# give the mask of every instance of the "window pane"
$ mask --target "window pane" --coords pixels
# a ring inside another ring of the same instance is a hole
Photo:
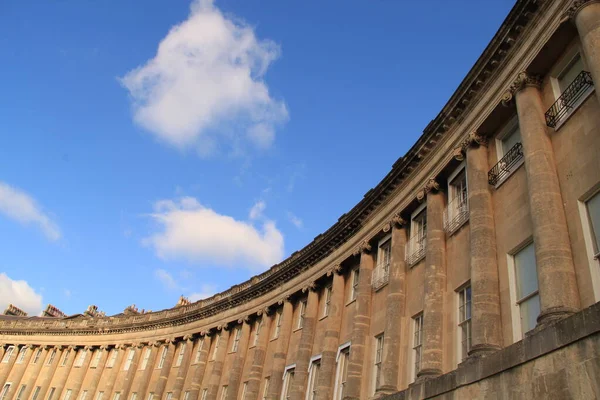
[[[587,204],[588,213],[593,236],[594,243],[595,247],[594,250],[597,255],[600,251],[600,192],[594,195],[586,204]]]
[[[519,300],[538,290],[538,285],[536,265],[535,253],[533,244],[530,244],[514,256],[517,279],[517,296]]]
[[[540,307],[539,296],[535,295],[527,300],[520,304],[521,318],[521,323],[522,333],[524,334],[529,331],[535,327],[537,322],[537,318],[540,313]]]
[[[570,85],[581,71],[583,71],[583,66],[582,59],[578,53],[577,56],[572,60],[570,64],[563,72],[559,78],[559,84],[561,93]]]
[[[514,130],[502,140],[503,155],[504,154],[505,154],[517,143],[521,142],[521,137],[520,133],[519,128],[517,125]]]

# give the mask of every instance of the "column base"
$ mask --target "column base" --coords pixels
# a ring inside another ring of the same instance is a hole
[[[537,319],[537,324],[535,328],[536,331],[544,328],[572,315],[579,310],[567,307],[554,307],[548,309],[541,312]]]
[[[439,376],[443,373],[440,369],[434,368],[430,368],[428,369],[424,369],[420,370],[417,374],[417,378],[414,383],[420,383],[429,379],[431,379]]]
[[[393,394],[399,391],[398,388],[392,385],[381,385],[376,391],[374,396],[372,397],[375,399],[385,396]]]
[[[470,351],[468,353],[468,358],[479,358],[487,356],[501,349],[501,346],[490,344],[478,344],[472,346]]]

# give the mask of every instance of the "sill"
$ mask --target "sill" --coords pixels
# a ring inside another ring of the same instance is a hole
[[[383,289],[383,288],[389,284],[389,279],[388,281],[382,284],[376,288],[374,288],[374,292],[378,292]]]
[[[269,340],[271,342],[272,342],[278,339],[278,335],[277,337],[274,337]]]
[[[303,329],[301,326],[300,328],[296,328],[291,332],[294,333]]]
[[[409,264],[409,269],[413,268],[414,267],[420,263],[421,261],[425,259],[425,253],[424,255],[420,257],[416,260],[413,262]]]
[[[494,187],[496,190],[514,174],[524,163],[524,156],[522,159],[515,164],[511,172],[504,177],[503,179],[496,183],[496,185]]]
[[[254,344],[250,346],[249,345],[248,349],[251,349],[256,347],[256,344]]]
[[[328,317],[328,315],[324,315],[322,316],[317,320],[319,321],[323,320]]]
[[[581,97],[575,104],[568,113],[564,115],[556,125],[557,126],[553,129],[556,133],[567,121],[581,106],[587,99],[595,90],[595,89],[596,88],[592,87],[586,92],[588,93],[583,94]]]
[[[469,216],[468,216],[459,224],[453,229],[447,232],[447,235],[450,236],[454,235],[457,232],[469,221]]]
[[[348,306],[353,303],[356,302],[356,299],[353,299],[349,301],[344,305],[347,306]]]

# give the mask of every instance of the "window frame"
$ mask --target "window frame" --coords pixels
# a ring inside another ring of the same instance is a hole
[[[14,352],[15,346],[13,345],[9,345],[5,351],[1,363],[5,363],[6,364],[10,362],[10,358],[11,359]]]
[[[308,376],[306,394],[306,400],[316,400],[318,393],[318,382],[321,365],[322,355],[321,354],[311,357],[309,364],[308,371]]]
[[[256,319],[254,325],[255,325],[253,337],[252,347],[257,346],[259,338],[263,323],[263,317],[261,316],[262,317]]]
[[[342,400],[347,382],[347,368],[349,360],[351,348],[351,342],[349,341],[339,346],[336,356],[336,363],[334,395],[333,399],[338,400]]]
[[[424,316],[423,312],[421,312],[412,317],[413,322],[412,353],[411,381],[415,381],[419,372],[421,368],[422,361],[423,339],[423,328]]]
[[[166,360],[168,352],[168,345],[164,345],[163,344],[161,353],[158,364],[156,369],[162,369]]]
[[[186,346],[186,342],[184,341],[182,341],[179,346],[178,356],[176,360],[175,367],[180,367],[183,361],[183,359],[185,355]]]
[[[106,368],[113,368],[116,362],[118,355],[118,349],[112,349],[110,352],[110,354],[106,364]]]
[[[104,350],[100,349],[99,349],[94,352],[94,354],[93,358],[91,361],[90,368],[97,368],[100,363],[102,356],[102,354]]]
[[[12,382],[6,382],[3,386],[0,392],[0,400],[8,400],[8,398],[7,396],[10,391],[11,385],[12,387]]]
[[[356,266],[351,269],[350,274],[351,283],[350,288],[349,299],[347,304],[349,304],[353,302],[357,299],[359,282],[360,282],[360,266]]]
[[[21,346],[17,354],[17,358],[15,362],[17,364],[21,364],[24,362],[25,356],[27,352],[28,348],[25,346]]]
[[[196,350],[194,361],[194,364],[196,364],[200,363],[201,355],[201,353],[203,349],[206,336],[205,336],[200,339],[199,338],[198,344]]]
[[[221,335],[223,333],[219,332],[215,335],[215,344],[212,352],[211,355],[210,361],[215,361],[216,359],[218,349],[220,345]]]
[[[82,367],[85,361],[85,359],[87,355],[87,349],[84,348],[78,351],[73,367],[78,368]]]
[[[270,376],[264,378],[263,387],[263,393],[262,400],[266,400],[268,396],[268,392],[270,387]]]
[[[374,394],[380,386],[380,382],[381,378],[383,363],[383,357],[385,336],[385,332],[382,332],[374,337],[374,359],[373,366],[374,364],[373,373],[373,383],[372,394]]]
[[[239,326],[235,328],[235,330],[234,335],[230,352],[232,353],[236,353],[238,351],[241,338],[242,330],[242,326]]]
[[[503,144],[507,138],[508,138],[517,131],[519,135],[520,139],[518,143],[522,143],[522,137],[517,113],[513,115],[499,131],[494,139],[495,143],[497,159],[496,164],[500,162],[504,156],[509,152],[505,152]],[[513,175],[524,163],[525,156],[523,157],[512,166],[510,171],[501,179],[497,181],[494,187],[497,189]]]
[[[455,290],[457,305],[456,309],[457,315],[457,364],[466,360],[469,352],[472,346],[472,289],[471,282],[468,281]],[[467,337],[465,340],[463,331],[466,326]],[[467,301],[467,290],[471,294]],[[461,309],[465,310],[464,314]]]
[[[535,255],[535,246],[532,238],[530,237],[523,242],[508,253],[507,254],[507,262],[509,282],[510,284],[509,292],[511,300],[511,314],[513,333],[513,340],[516,342],[524,338],[526,332],[523,332],[522,319],[521,304],[537,296],[539,302],[539,279],[538,282],[538,289],[520,298],[518,296],[518,287],[519,283],[515,258],[518,254],[529,246],[533,246],[533,250]],[[535,261],[536,276],[537,278],[537,258]]]
[[[275,321],[272,339],[273,340],[278,338],[280,333],[282,322],[283,310],[284,309],[280,308],[276,310],[275,315]]]
[[[298,316],[296,330],[302,329],[304,325],[304,321],[306,314],[307,303],[307,299],[305,298],[299,301],[298,306],[299,304],[298,312]]]
[[[148,348],[145,348],[139,370],[144,370],[147,368],[149,360],[151,355],[152,350],[150,347],[146,347]]]
[[[591,219],[588,203],[593,198],[596,196],[600,196],[600,182],[580,198],[578,200],[579,213],[582,226],[584,242],[586,250],[590,272],[593,293],[595,302],[600,301],[600,243],[595,243],[596,239],[596,234]]]
[[[330,306],[331,308],[332,287],[332,283],[329,283],[325,285],[323,295],[324,298],[321,319],[329,316]]]
[[[135,356],[135,350],[132,348],[130,348],[128,352],[127,357],[123,366],[123,371],[128,371],[130,368],[133,362],[133,360]]]
[[[27,385],[25,384],[21,384],[18,391],[15,399],[18,400],[24,400],[22,397],[24,393],[25,389],[26,391]]]
[[[291,387],[293,384],[295,376],[295,371],[296,365],[295,363],[289,365],[285,367],[284,372],[282,378],[282,389],[281,393],[280,400],[288,400],[291,395]]]

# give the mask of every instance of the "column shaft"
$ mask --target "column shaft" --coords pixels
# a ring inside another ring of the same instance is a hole
[[[468,186],[469,218],[470,236],[470,265],[472,296],[472,345],[469,355],[481,355],[498,350],[502,345],[502,334],[498,270],[497,263],[494,214],[490,187],[488,183],[487,174],[489,169],[487,151],[486,146],[474,144],[466,149],[467,162],[466,167]]]
[[[33,370],[26,376],[28,377],[27,381],[23,382],[27,385],[25,390],[23,394],[23,399],[29,399],[35,385],[36,378],[40,375],[40,372],[44,364],[45,359],[48,354],[48,347],[42,346],[38,348],[42,350],[42,352],[36,364],[34,364]],[[39,350],[37,348],[33,348],[33,353],[32,357],[35,357],[35,353]]]
[[[139,383],[137,389],[138,399],[143,400],[147,398],[149,392],[151,382],[150,382],[152,374],[160,352],[162,351],[162,347],[155,342],[146,347],[151,351],[149,356],[148,361],[139,380]],[[144,357],[143,353],[141,357]]]
[[[529,203],[533,226],[533,234],[538,276],[541,308],[538,324],[545,324],[576,312],[579,308],[579,299],[569,237],[551,141],[547,134],[544,116],[544,109],[539,88],[533,85],[525,84],[523,88],[516,93],[516,102],[520,129],[522,138],[527,178]]]
[[[7,363],[0,362],[0,391],[5,383],[17,359],[20,346],[15,344],[10,358]],[[4,353],[0,357],[0,361],[2,361],[5,353],[9,346],[10,345],[4,345]]]
[[[96,351],[101,351],[101,356],[97,366],[94,368],[90,368],[91,373],[92,373],[88,390],[88,396],[94,396],[95,397],[98,386],[103,373],[104,369],[109,353],[106,348],[100,348]],[[95,354],[92,354],[92,357],[95,357]]]
[[[266,361],[265,359],[267,346],[270,339],[270,332],[272,316],[268,316],[266,312],[263,312],[262,317],[262,325],[261,329],[254,352],[249,376],[248,389],[245,399],[241,400],[258,400],[259,392],[263,373],[263,366]]]
[[[296,358],[295,376],[290,397],[293,400],[303,400],[306,392],[307,379],[309,364],[312,353],[318,308],[319,298],[314,288],[306,288],[307,296],[307,300],[301,335]]]
[[[7,377],[7,382],[12,382],[12,385],[8,393],[6,398],[9,399],[13,398],[17,392],[21,384],[21,380],[29,364],[29,362],[35,350],[31,348],[31,345],[27,345],[25,351],[27,352],[21,364],[17,364],[15,359],[11,373]],[[19,356],[17,353],[17,357]]]
[[[126,372],[121,390],[121,398],[125,400],[129,398],[129,393],[131,389],[134,379],[136,373],[138,368],[138,364],[141,357],[142,352],[142,348],[135,346],[127,349],[125,356],[127,360],[129,351],[133,349],[134,351],[134,355],[131,364]]]
[[[292,326],[293,312],[293,307],[290,299],[283,300],[282,318],[280,330],[276,345],[276,350],[273,356],[272,365],[272,369],[268,394],[268,400],[279,400],[282,387],[283,374],[286,364],[287,353]],[[277,318],[276,314],[274,317]]]
[[[321,369],[318,384],[317,400],[328,400],[332,397],[335,378],[336,362],[337,349],[339,345],[339,340],[342,312],[344,305],[344,276],[334,270],[332,273],[332,284],[329,312],[327,317],[326,328],[323,340],[323,346],[321,364]]]
[[[241,334],[236,354],[230,374],[228,384],[227,400],[234,400],[238,399],[238,394],[243,373],[250,332],[250,326],[248,321],[241,321]]]
[[[347,371],[347,384],[346,399],[351,400],[360,400],[363,387],[364,368],[368,360],[366,358],[367,354],[366,347],[369,342],[371,316],[372,274],[374,263],[373,256],[363,249],[360,254],[359,280],[358,284],[354,317],[352,327],[352,343],[350,351],[350,356]]]
[[[60,399],[64,398],[67,389],[72,389],[71,396],[72,399],[77,399],[78,394],[81,387],[91,360],[91,352],[87,349],[86,357],[83,364],[79,367],[75,367],[75,362],[79,356],[79,352],[86,351],[85,349],[81,348],[75,352],[73,363],[73,365],[66,380],[66,384],[67,384],[60,395]]]
[[[427,232],[426,255],[424,277],[424,302],[423,325],[423,350],[421,368],[417,375],[421,379],[440,375],[442,371],[443,347],[444,296],[446,281],[446,257],[445,234],[443,226],[444,194],[432,190],[427,195]]]
[[[165,359],[162,366],[158,379],[155,384],[153,392],[154,392],[154,396],[158,399],[162,399],[163,393],[165,390],[169,374],[174,356],[176,345],[172,342],[166,344],[168,348]],[[160,357],[162,353],[162,349],[159,349],[161,353],[157,356]]]
[[[112,350],[113,351],[117,351],[117,357],[114,364],[108,372],[108,376],[105,382],[105,385],[103,390],[105,396],[111,396],[119,371],[121,367],[124,356],[125,351],[121,346]],[[103,367],[106,369],[106,366]]]
[[[173,400],[178,400],[181,398],[181,394],[186,378],[191,362],[191,357],[193,349],[193,342],[191,339],[182,341],[181,345],[185,345],[183,359],[180,365],[179,365],[175,382],[173,389]]]
[[[230,333],[228,329],[225,328],[221,330],[219,342],[219,346],[217,350],[215,360],[214,360],[208,387],[208,393],[207,400],[216,400],[220,387],[221,379],[223,372],[223,367],[227,353],[227,350]]]
[[[200,357],[196,365],[192,379],[190,390],[190,396],[191,400],[198,399],[202,383],[203,378],[205,373],[207,360],[210,347],[210,337],[206,335],[199,339],[202,341],[198,343],[198,346],[202,346],[200,352]]]
[[[596,95],[600,102],[600,2],[589,1],[582,5],[580,9],[576,11],[575,21],[581,42],[586,61],[594,83]]]
[[[46,397],[47,391],[50,386],[50,383],[60,362],[61,357],[64,350],[59,350],[59,347],[55,347],[49,351],[47,355],[47,360],[44,360],[44,365],[40,374],[34,385],[42,387],[41,388],[37,399],[45,399]],[[47,362],[51,359],[54,349],[56,352],[51,364],[47,366]]]

